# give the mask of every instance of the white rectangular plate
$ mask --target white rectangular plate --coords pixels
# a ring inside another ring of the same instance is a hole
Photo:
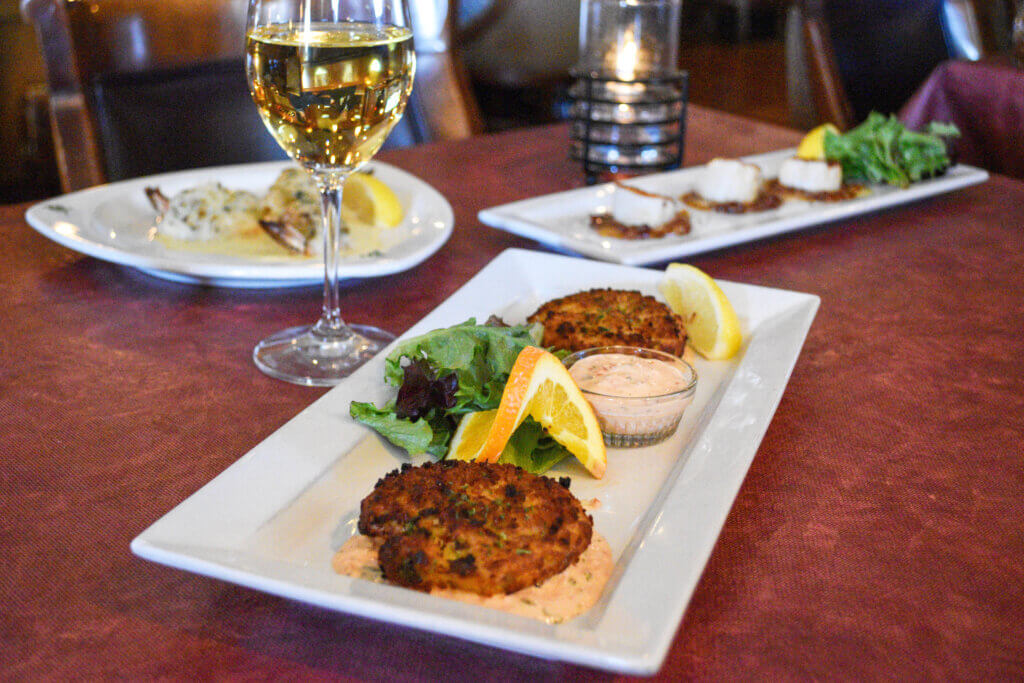
[[[377,479],[406,459],[348,416],[351,400],[386,401],[393,391],[383,385],[383,352],[134,539],[132,551],[147,559],[328,608],[446,634],[536,656],[631,673],[652,673],[660,667],[688,602],[748,468],[780,400],[818,306],[817,296],[723,282],[744,327],[744,346],[731,362],[696,361],[699,390],[677,433],[664,443],[642,449],[609,449],[607,475],[596,481],[575,463],[560,464],[551,474],[572,477],[572,492],[582,500],[599,499],[601,505],[593,511],[595,530],[609,539],[616,568],[600,602],[584,616],[555,626],[402,588],[341,576],[329,566],[334,551],[353,533],[361,501]],[[635,289],[655,295],[660,272],[521,250],[507,250],[405,335],[409,336],[495,313],[510,322],[521,322],[540,304],[552,298],[599,286]]]
[[[985,170],[957,164],[941,177],[918,182],[905,189],[888,186],[870,186],[870,194],[855,199],[838,202],[789,201],[776,210],[736,215],[690,209],[692,233],[647,240],[623,240],[600,235],[588,225],[591,214],[609,212],[616,186],[610,183],[523,200],[482,210],[477,217],[484,224],[532,239],[553,247],[571,251],[596,259],[630,265],[646,265],[743,243],[842,219],[948,192],[985,181],[989,176]],[[703,166],[633,178],[627,184],[652,192],[677,197],[693,190]],[[796,152],[791,149],[743,158],[761,167],[765,178],[777,177],[780,164]]]

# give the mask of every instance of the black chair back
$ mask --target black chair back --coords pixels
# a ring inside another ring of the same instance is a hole
[[[833,0],[822,3],[835,54],[836,62],[854,114],[855,121],[863,120],[872,110],[895,112],[927,77],[935,66],[950,56],[943,31],[942,16],[942,0]]]
[[[286,155],[265,127],[249,94],[243,61],[236,59],[180,68],[99,75],[90,91],[92,110],[96,119],[107,180],[112,181],[170,171],[211,166],[287,159]],[[385,143],[385,148],[395,148],[430,140],[430,131],[418,130],[416,117],[410,113],[400,121]]]
[[[97,122],[107,179],[111,181],[174,170],[287,158],[265,127],[248,92],[243,64],[239,59],[168,70],[99,75],[91,89],[92,107]]]

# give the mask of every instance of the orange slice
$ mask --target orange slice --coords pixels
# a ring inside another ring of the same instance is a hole
[[[452,438],[447,457],[451,459],[470,461],[476,460],[488,437],[498,411],[497,409],[485,411],[470,413],[463,416]]]
[[[605,447],[599,425],[591,407],[560,360],[552,354],[539,347],[527,347],[521,351],[514,364],[488,434],[476,457],[480,462],[496,462],[511,435],[528,415],[539,422],[549,435],[573,454],[594,477],[601,478],[605,472],[607,460]]]

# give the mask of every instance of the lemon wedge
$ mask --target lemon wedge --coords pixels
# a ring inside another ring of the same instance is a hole
[[[811,130],[801,141],[797,149],[796,157],[807,160],[825,160],[824,143],[827,131],[838,135],[840,131],[832,123],[825,123]]]
[[[404,213],[401,203],[389,186],[371,174],[353,173],[346,181],[343,193],[343,207],[349,210],[355,219],[366,225],[374,226],[393,227],[401,223]]]
[[[592,408],[560,360],[548,351],[538,347],[526,347],[517,356],[486,438],[476,454],[476,461],[496,462],[512,434],[528,415],[537,421],[553,439],[575,456],[589,473],[598,478],[603,477],[607,462],[606,450],[599,424]],[[470,445],[463,448],[468,452],[474,446]],[[462,440],[468,441],[468,435],[463,435]]]
[[[452,438],[447,458],[465,461],[472,461],[476,460],[488,437],[498,411],[496,409],[467,414],[463,416]]]
[[[668,266],[659,288],[671,309],[685,320],[689,341],[696,351],[706,358],[713,360],[725,360],[735,355],[742,343],[742,334],[734,308],[715,281],[701,270],[689,265],[673,263]]]

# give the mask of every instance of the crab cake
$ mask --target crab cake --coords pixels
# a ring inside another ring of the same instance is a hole
[[[592,519],[568,489],[568,479],[557,480],[533,474],[509,464],[446,461],[413,467],[407,465],[386,475],[362,502],[359,532],[383,540],[377,557],[386,580],[425,592],[435,588],[464,590],[483,595],[509,593],[539,583],[571,566],[589,545],[592,537]]]
[[[544,329],[542,344],[546,346],[575,351],[601,346],[622,345],[650,348],[680,356],[684,351],[687,337],[684,320],[665,305],[654,298],[637,292],[611,289],[592,289],[547,302],[528,318],[529,323],[540,323]]]

